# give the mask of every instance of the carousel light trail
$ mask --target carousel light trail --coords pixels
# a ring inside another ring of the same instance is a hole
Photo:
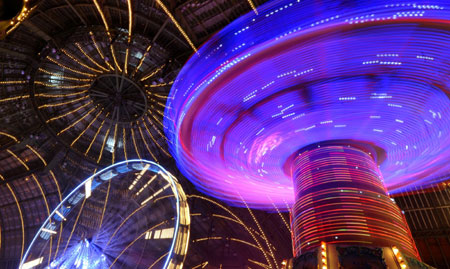
[[[295,256],[321,246],[321,242],[328,244],[353,243],[357,245],[396,246],[409,256],[419,258],[404,218],[398,208],[389,198],[389,194],[403,192],[409,187],[426,187],[450,175],[450,102],[444,63],[448,61],[450,17],[446,11],[450,7],[446,1],[435,0],[424,8],[414,3],[393,4],[389,1],[379,0],[347,6],[330,1],[288,1],[270,2],[230,24],[205,43],[187,62],[174,82],[166,105],[164,125],[170,148],[181,170],[201,191],[234,205],[265,209],[292,209]],[[336,199],[333,208],[326,208],[326,199]],[[348,217],[349,222],[341,223],[335,218],[339,215]],[[320,154],[313,153],[312,144]],[[311,180],[311,174],[321,181]],[[365,217],[357,215],[362,209]]]

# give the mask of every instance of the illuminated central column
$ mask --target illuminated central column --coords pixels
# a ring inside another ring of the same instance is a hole
[[[375,159],[375,151],[370,152],[371,148],[362,147],[357,144],[351,144],[340,142],[326,142],[310,146],[300,151],[293,164],[292,173],[294,179],[296,202],[292,212],[294,236],[294,254],[298,256],[305,252],[319,247],[321,243],[354,246],[381,247],[389,247],[396,246],[409,256],[418,258],[415,245],[405,220],[399,208],[388,195],[382,181],[382,177]]]

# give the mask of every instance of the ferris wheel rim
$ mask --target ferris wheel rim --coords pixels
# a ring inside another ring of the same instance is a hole
[[[163,177],[170,183],[175,195],[176,201],[176,213],[174,235],[168,254],[165,260],[163,268],[167,268],[172,256],[175,245],[177,241],[178,235],[178,231],[180,223],[180,205],[179,194],[178,190],[176,186],[176,178],[171,175],[167,170],[157,163],[152,161],[141,159],[132,159],[124,161],[118,162],[104,168],[90,176],[84,180],[73,189],[54,209],[49,215],[37,231],[35,235],[29,245],[20,263],[18,268],[22,269],[27,258],[35,242],[42,230],[49,222],[59,208],[75,193],[81,188],[90,180],[108,170],[115,167],[120,165],[125,164],[136,162],[149,164],[158,166],[157,167],[164,173],[169,177],[167,178]],[[108,181],[113,179],[111,177]]]

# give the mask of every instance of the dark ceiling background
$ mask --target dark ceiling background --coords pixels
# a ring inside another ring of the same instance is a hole
[[[189,249],[185,264],[186,268],[280,268],[281,260],[292,257],[288,213],[255,211],[245,208],[234,208],[198,192],[180,173],[168,152],[162,126],[164,106],[172,81],[189,56],[209,37],[240,16],[252,10],[251,2],[257,7],[267,0],[188,0],[162,0],[173,19],[153,0],[133,0],[133,30],[130,44],[128,44],[128,16],[127,1],[121,0],[98,1],[110,29],[110,39],[93,0],[44,0],[32,2],[34,9],[30,16],[0,43],[0,268],[16,268],[21,257],[38,228],[66,193],[84,179],[99,169],[117,161],[139,157],[159,162],[179,179],[188,195],[192,219]],[[76,101],[76,88],[70,88],[80,84],[85,76],[75,72],[61,72],[61,66],[49,61],[49,57],[70,68],[84,72],[95,72],[82,66],[73,59],[83,59],[92,69],[97,67],[83,54],[83,50],[96,62],[112,60],[107,48],[111,45],[116,48],[119,62],[125,61],[126,48],[130,49],[129,66],[136,67],[144,55],[145,59],[135,76],[141,78],[150,77],[139,82],[143,88],[148,88],[148,102],[142,124],[119,124],[106,114],[87,113],[99,108],[90,104],[80,108],[84,103]],[[439,268],[450,268],[450,182],[446,181],[426,191],[416,189],[395,199],[404,211],[424,261]],[[52,89],[52,94],[65,96],[50,98],[41,95],[55,84],[69,87],[68,89]],[[114,142],[108,152],[109,140],[113,135],[118,137],[119,145]],[[96,54],[96,43],[106,55]],[[178,23],[186,36],[181,33],[174,20]],[[73,47],[77,42],[83,49]],[[43,73],[42,69],[52,73]],[[82,137],[74,141],[83,132]]]

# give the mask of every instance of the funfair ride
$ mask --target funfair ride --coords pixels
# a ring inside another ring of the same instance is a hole
[[[85,180],[69,193],[63,201],[56,207],[37,232],[23,258],[19,267],[20,269],[35,268],[75,268],[86,269],[123,268],[182,268],[188,246],[190,217],[186,196],[176,178],[154,162],[142,160],[129,160],[114,164],[98,172]]]
[[[272,1],[235,21],[211,38],[190,58],[174,82],[165,112],[165,131],[171,143],[170,149],[183,173],[202,191],[232,204],[260,209],[270,209],[272,205],[289,210],[292,214],[294,265],[325,268],[344,266],[351,259],[362,266],[368,264],[404,268],[419,264],[420,258],[403,215],[389,194],[400,193],[410,186],[426,186],[448,177],[450,169],[450,97],[448,69],[450,45],[450,2],[437,0],[428,2],[356,1]]]

